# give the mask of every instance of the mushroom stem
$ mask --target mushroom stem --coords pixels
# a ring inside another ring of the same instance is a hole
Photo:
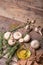
[[[39,33],[42,37],[42,33],[39,29]]]

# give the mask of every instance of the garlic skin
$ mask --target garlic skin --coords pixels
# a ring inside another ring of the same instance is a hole
[[[23,43],[24,41],[23,37],[22,39],[21,37],[19,40],[20,43]]]
[[[4,39],[8,40],[9,36],[10,38],[11,32],[6,32],[4,35]]]
[[[22,35],[20,32],[15,32],[13,35],[14,39],[18,40],[19,39],[23,36]]]
[[[30,35],[26,34],[26,36],[24,38],[24,42],[28,42],[30,39]]]
[[[33,40],[31,43],[31,47],[35,49],[38,49],[40,45],[39,41],[37,40]]]

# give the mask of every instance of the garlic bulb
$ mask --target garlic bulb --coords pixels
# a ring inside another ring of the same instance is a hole
[[[19,39],[23,36],[22,35],[20,32],[15,32],[13,35],[14,39],[18,40]]]
[[[6,32],[4,35],[4,39],[8,40],[9,36],[10,38],[11,32]]]
[[[33,40],[31,43],[31,47],[35,49],[39,48],[40,44],[38,40]]]
[[[24,40],[25,39],[21,38],[19,40],[20,43],[24,42]]]
[[[26,34],[26,36],[24,38],[24,42],[28,42],[30,39],[30,35]]]

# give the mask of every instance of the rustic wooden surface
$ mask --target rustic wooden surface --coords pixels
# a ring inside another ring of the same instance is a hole
[[[4,32],[2,31],[8,31],[10,28],[10,30],[15,28],[12,27],[13,24],[13,26],[17,25],[17,26],[21,24],[23,25],[23,22],[18,21],[8,18],[0,16],[0,31]],[[41,46],[42,47],[38,50],[37,51],[37,52],[40,51],[38,52],[43,51],[43,39],[41,35],[33,31],[29,33],[31,34],[30,35],[32,39],[35,39],[40,40]],[[5,62],[7,59],[6,58],[2,58],[1,60],[0,58],[0,65],[6,65]],[[42,24],[41,26],[42,22],[40,25],[42,28]],[[39,23],[40,23],[40,22],[39,21]],[[36,22],[36,24],[37,24],[37,23]],[[23,31],[24,31],[24,30],[23,29]],[[39,52],[39,54],[40,54],[40,53]],[[14,60],[13,59],[13,61],[14,61]]]
[[[6,31],[9,30],[10,27],[11,27],[11,24],[14,26],[16,21],[16,22],[17,25],[20,25],[20,23],[22,24],[21,22],[26,22],[29,17],[30,20],[36,19],[36,24],[35,25],[37,26],[40,25],[41,27],[43,27],[43,0],[0,0],[0,31],[4,31],[5,29]],[[3,58],[3,59],[0,59],[0,65],[5,65],[5,61],[7,60]],[[37,39],[41,39],[42,40],[42,38],[39,36],[37,37],[37,34],[36,37]],[[34,32],[31,35],[34,38]],[[43,43],[43,41],[41,43]],[[18,24],[19,21],[19,24]],[[6,27],[7,27],[7,30]],[[42,45],[43,48],[43,45]],[[20,21],[22,21],[20,22]],[[9,27],[10,26],[10,27]],[[33,35],[33,36],[32,35]],[[4,61],[3,61],[4,60]]]
[[[36,19],[37,21],[41,21],[42,23],[43,19],[43,0],[0,0],[0,15],[3,16],[14,19],[19,21],[26,22],[27,18],[32,19]]]

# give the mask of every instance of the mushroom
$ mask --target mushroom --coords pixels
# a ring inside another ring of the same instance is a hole
[[[15,44],[16,40],[14,40],[13,35],[11,35],[9,41],[8,39],[8,43],[11,47],[12,46]]]
[[[30,36],[31,35],[27,34],[26,35],[24,38],[24,42],[28,42],[30,40]]]
[[[34,31],[37,32],[39,31],[37,27],[35,27]]]
[[[31,47],[35,49],[38,49],[40,45],[39,41],[37,40],[33,40],[31,43]]]
[[[26,31],[29,27],[29,25],[26,25],[25,27]]]
[[[39,33],[42,37],[42,34],[41,30],[39,30]]]
[[[14,39],[18,40],[19,39],[23,36],[22,35],[20,32],[15,32],[13,35]]]
[[[35,20],[32,20],[31,23],[34,24],[35,22]]]
[[[42,36],[42,33],[40,29],[37,28],[39,27],[35,27],[34,31],[37,32]]]
[[[11,34],[11,32],[6,32],[4,35],[4,39],[8,40]]]
[[[11,38],[10,40],[9,38],[8,43],[11,47],[12,46],[15,44],[15,40],[14,42]]]
[[[23,43],[24,41],[23,37],[22,39],[21,37],[19,40],[20,43]]]

